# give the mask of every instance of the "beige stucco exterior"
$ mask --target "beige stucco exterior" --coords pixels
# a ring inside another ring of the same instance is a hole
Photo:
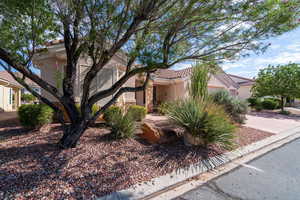
[[[12,111],[16,111],[21,104],[21,88],[17,86],[13,85],[8,82],[4,80],[0,79],[0,112],[3,111],[7,112]]]
[[[240,88],[238,90],[238,97],[242,99],[247,99],[251,97],[252,96],[252,92],[251,91],[252,85],[249,85],[245,86],[240,86]]]
[[[61,85],[62,78],[64,71],[64,67],[66,64],[66,58],[63,47],[60,43],[51,48],[45,53],[41,53],[37,55],[34,59],[34,63],[40,68],[41,72],[41,78],[49,83],[54,86],[62,90]],[[93,81],[90,87],[90,96],[102,90],[110,88],[116,81],[120,79],[125,72],[124,72],[126,64],[126,60],[120,54],[116,54],[111,60],[98,74]],[[75,98],[75,102],[80,102],[82,93],[82,87],[86,73],[89,71],[91,65],[91,61],[88,57],[83,57],[79,59],[77,68],[77,72],[75,84],[74,88]],[[135,104],[136,102],[135,93],[126,93],[121,96],[118,100],[118,104]],[[43,96],[44,96],[57,103],[57,99],[47,92],[43,88],[41,92]],[[131,77],[124,85],[125,86],[135,87],[135,77]],[[96,103],[101,106],[102,106],[112,98],[112,95],[103,99]]]

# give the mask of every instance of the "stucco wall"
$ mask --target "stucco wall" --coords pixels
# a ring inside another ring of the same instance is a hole
[[[112,86],[113,83],[116,82],[123,72],[118,68],[124,64],[124,60],[120,59],[118,56],[114,56],[112,60],[99,72],[96,78],[92,81],[90,95],[92,95],[99,91],[106,89]],[[56,78],[59,74],[59,73],[63,74],[64,72],[63,66],[65,66],[65,61],[53,57],[49,58],[46,58],[38,62],[38,64],[41,70],[41,78],[46,81],[53,86],[57,87],[60,80]],[[75,97],[75,101],[79,102],[81,98],[82,92],[82,87],[86,73],[89,71],[91,63],[90,59],[82,58],[79,61],[77,74],[76,75],[76,82],[74,88]],[[119,98],[119,102],[120,101],[135,103],[135,93],[128,93]],[[42,89],[41,94],[52,101],[56,101],[58,100],[49,93]],[[124,86],[135,87],[135,78],[133,77],[127,81]],[[101,106],[108,102],[113,96],[109,96],[96,103]],[[62,88],[60,87],[60,91],[62,92]]]
[[[238,90],[238,97],[242,99],[246,99],[250,97],[251,97],[252,94],[251,91],[252,86],[241,86]]]

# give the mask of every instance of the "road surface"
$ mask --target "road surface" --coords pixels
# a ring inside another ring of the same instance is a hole
[[[190,191],[179,197],[175,198],[175,200],[251,200],[299,200],[300,198],[300,139],[297,139],[254,160],[241,167],[234,170],[209,182],[194,190]]]

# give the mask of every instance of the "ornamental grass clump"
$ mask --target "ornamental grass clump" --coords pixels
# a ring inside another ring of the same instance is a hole
[[[131,114],[127,112],[128,113],[120,112],[122,113],[116,112],[111,112],[109,118],[109,119],[107,122],[108,127],[110,128],[112,137],[116,139],[133,138],[136,125],[135,127],[135,122],[133,119]]]
[[[235,126],[231,123],[230,119],[225,112],[222,107],[210,102],[201,101],[191,98],[176,103],[173,108],[173,109],[168,111],[169,117],[178,125],[184,128],[186,132],[185,137],[185,142],[194,145],[198,145],[202,146],[206,148],[211,144],[216,144],[225,149],[232,149],[233,147],[234,132]]]
[[[146,117],[147,111],[146,107],[137,105],[133,105],[129,106],[129,107],[127,111],[129,115],[133,118],[133,120],[137,121],[141,121]]]
[[[225,110],[228,114],[235,122],[240,123],[244,123],[245,119],[246,119],[245,115],[246,115],[248,108],[248,106],[246,102],[235,97],[229,94],[229,92],[225,90],[221,90],[217,92],[212,94],[211,97],[212,101],[217,104],[223,106]]]

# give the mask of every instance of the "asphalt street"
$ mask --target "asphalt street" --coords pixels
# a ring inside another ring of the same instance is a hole
[[[300,200],[300,139],[297,139],[254,160],[226,174],[208,182],[200,187],[186,193],[179,197],[175,198],[175,200],[277,200],[275,199],[284,200]]]

